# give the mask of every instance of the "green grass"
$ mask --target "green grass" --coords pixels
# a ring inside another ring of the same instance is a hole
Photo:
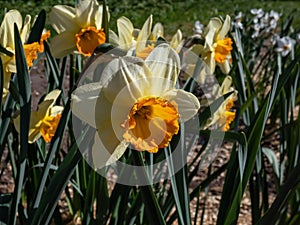
[[[154,23],[160,22],[164,25],[166,34],[173,35],[177,29],[181,29],[185,35],[190,35],[192,32],[192,28],[195,21],[198,20],[205,24],[206,24],[212,16],[220,16],[224,17],[226,14],[233,15],[235,11],[247,12],[252,8],[263,8],[266,12],[272,9],[283,14],[282,20],[288,15],[295,14],[294,24],[299,24],[300,20],[300,1],[261,1],[257,0],[251,1],[244,0],[228,1],[224,0],[220,1],[193,0],[189,1],[153,0],[148,1],[130,0],[107,0],[111,15],[110,26],[114,30],[116,30],[116,19],[123,15],[129,18],[137,28],[140,28],[149,15],[153,14]],[[11,9],[17,9],[24,15],[28,13],[33,16],[37,15],[41,9],[45,9],[48,16],[52,6],[59,4],[66,4],[72,6],[77,2],[74,0],[57,0],[35,1],[18,0],[14,1],[0,1],[0,9],[4,9],[0,13],[0,18],[3,18],[3,11]]]

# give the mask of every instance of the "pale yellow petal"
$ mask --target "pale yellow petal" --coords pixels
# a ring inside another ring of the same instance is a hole
[[[83,121],[87,123],[91,126],[95,128],[96,128],[95,116],[96,114],[96,106],[97,100],[100,94],[101,90],[99,83],[91,83],[89,84],[83,85],[79,87],[72,93],[71,100],[71,109],[73,114]],[[103,107],[107,107],[103,102]]]
[[[220,31],[219,32],[219,36],[218,38],[222,40],[222,38],[223,40],[229,31],[231,26],[231,19],[229,15],[226,15],[226,18]]]
[[[59,114],[62,114],[64,107],[60,106],[53,106],[52,108],[51,106],[50,113],[49,112],[50,116],[55,116]]]
[[[206,34],[206,33],[212,30],[215,32],[217,32],[221,29],[222,25],[222,21],[217,17],[212,17],[214,18],[211,18],[205,30],[205,36]]]
[[[219,66],[221,70],[224,74],[228,74],[230,71],[230,64],[229,59],[226,59],[222,64],[218,63]]]
[[[158,22],[158,23],[155,24],[152,32],[155,36],[156,38],[160,37],[164,37],[164,28],[162,24]]]
[[[23,43],[25,43],[26,42],[30,32],[31,21],[31,17],[30,15],[26,15],[25,19],[24,20],[24,24],[21,30],[20,35],[22,42]]]
[[[164,92],[174,87],[175,86],[180,69],[180,60],[178,55],[175,50],[170,47],[169,45],[164,43],[165,44],[161,44],[154,49],[145,60],[146,65],[148,66],[152,74],[151,85],[151,89],[150,93],[154,95],[159,95]]]
[[[103,72],[100,82],[101,86],[103,86],[103,91],[105,95],[109,101],[114,102],[115,98],[122,93],[122,95],[118,97],[120,102],[127,106],[130,105],[132,106],[135,101],[139,98],[145,96],[145,92],[149,87],[148,77],[151,77],[151,73],[148,68],[141,59],[134,57],[126,56],[121,58],[113,60],[106,66]]]
[[[172,38],[170,44],[172,48],[174,48],[178,53],[179,48],[178,50],[177,48],[182,41],[182,32],[178,29],[176,33]]]
[[[77,23],[81,28],[85,28],[89,26],[95,26],[96,24],[96,15],[100,12],[99,9],[99,5],[97,1],[95,0],[84,0],[79,3],[76,8],[76,16],[75,18]]]
[[[13,51],[14,49],[14,24],[15,22],[19,29],[21,29],[22,25],[22,17],[19,11],[17,10],[9,10],[4,16],[0,29],[0,44],[5,48],[10,47]]]
[[[102,141],[97,132],[96,133],[94,137],[94,142],[92,148],[92,157],[93,161],[92,164],[95,169],[100,169],[111,164],[115,162],[123,155],[126,150],[128,146],[128,144],[124,142],[120,142],[114,150],[113,152],[109,152],[103,144]]]
[[[144,24],[138,36],[136,42],[137,40],[136,47],[136,51],[139,52],[143,50],[146,46],[146,43],[151,33],[152,23],[152,15],[150,15]]]
[[[189,92],[187,92],[181,89],[172,89],[164,94],[162,97],[166,99],[170,102],[174,101],[176,102],[178,107],[178,111],[180,115],[181,122],[185,122],[195,116],[200,108],[200,103],[196,96]]]
[[[60,58],[66,56],[76,50],[75,35],[74,33],[68,32],[64,32],[60,34],[56,36],[55,36],[51,39],[50,48],[53,57]]]
[[[131,47],[132,47],[133,35],[132,37],[134,28],[133,25],[129,19],[123,16],[117,20],[117,25],[119,37],[119,44],[120,48],[127,50]]]
[[[78,32],[79,28],[75,21],[75,15],[76,11],[75,8],[65,5],[57,5],[53,7],[49,15],[49,19],[50,23],[56,32],[59,34],[67,30],[69,31]]]
[[[45,100],[52,100],[56,101],[60,94],[61,94],[61,90],[55,89],[53,90],[46,95],[44,99]]]
[[[111,30],[109,30],[109,43],[110,43],[114,46],[119,46],[119,38],[115,32]]]

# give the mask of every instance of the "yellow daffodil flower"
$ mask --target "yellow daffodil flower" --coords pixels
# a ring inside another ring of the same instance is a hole
[[[156,23],[151,31],[152,27],[152,23],[153,19],[151,14],[145,22],[141,30],[134,28],[133,24],[128,18],[124,16],[120,17],[117,21],[118,35],[117,35],[110,29],[110,42],[115,45],[129,52],[128,56],[132,54],[132,50],[134,50],[137,57],[144,59],[147,57],[154,48],[157,38],[161,37],[164,38],[164,29],[162,23]],[[171,47],[172,47],[179,52],[182,44],[183,44],[182,35],[181,31],[177,30],[176,34],[172,38],[170,42]]]
[[[145,22],[141,30],[136,29],[128,18],[124,16],[120,17],[117,21],[118,37],[111,29],[110,32],[110,42],[115,45],[127,51],[129,51],[129,55],[132,55],[132,51],[135,51],[136,56],[140,57],[141,58],[146,58],[153,49],[154,47],[154,43],[151,43],[147,42],[151,34],[152,24],[152,15],[150,15]]]
[[[16,72],[15,52],[14,33],[14,23],[16,23],[19,29],[20,33],[21,40],[23,44],[24,51],[26,58],[27,66],[31,67],[34,59],[37,59],[37,52],[40,52],[41,48],[40,43],[36,42],[28,44],[25,44],[29,34],[30,30],[30,25],[31,19],[30,15],[26,15],[25,19],[23,24],[22,16],[18,10],[9,10],[4,16],[2,23],[0,27],[0,44],[7,52],[7,54],[0,52],[0,56],[3,64],[4,70],[4,87],[3,94],[2,98],[4,99],[8,93],[9,83],[10,78],[11,74]]]
[[[232,86],[231,88],[232,83],[232,79],[230,76],[226,76],[221,86],[222,87],[217,88],[215,95],[216,99],[232,91],[234,92],[228,96],[224,101],[216,112],[211,116],[209,123],[204,127],[206,128],[215,124],[217,124],[219,128],[223,131],[227,131],[230,129],[230,125],[235,118],[236,114],[232,109],[232,108],[237,97],[237,92]]]
[[[85,56],[90,56],[98,45],[105,43],[106,37],[103,29],[101,28],[102,22],[103,7],[95,0],[84,0],[79,3],[76,8],[71,7],[66,5],[57,5],[53,7],[49,15],[50,22],[55,31],[59,34],[51,40],[51,51],[54,57],[60,58],[74,52],[81,54]]]
[[[61,92],[60,90],[52,90],[39,105],[37,111],[32,111],[30,119],[29,131],[28,142],[32,143],[42,136],[46,143],[50,142],[56,131],[63,110],[63,106],[56,106],[54,105]],[[17,116],[14,120],[14,124],[17,131],[20,132],[20,116]]]
[[[205,63],[209,66],[211,71],[214,72],[216,64],[218,65],[223,73],[228,74],[230,69],[230,55],[232,48],[232,41],[230,37],[225,37],[230,29],[231,21],[230,17],[227,15],[225,20],[223,24],[219,18],[215,17],[211,19],[206,29],[205,36],[205,43],[204,48],[202,53],[202,57]]]
[[[74,115],[96,129],[94,144],[92,150],[94,164],[99,168],[112,163],[119,159],[130,143],[136,151],[147,151],[153,153],[157,152],[161,148],[167,147],[173,136],[179,132],[179,121],[184,122],[190,119],[197,113],[200,106],[198,99],[192,94],[183,90],[175,88],[180,68],[180,62],[178,54],[167,44],[159,44],[148,56],[144,61],[138,57],[126,56],[114,59],[105,67],[101,76],[100,81],[80,86],[72,93],[72,103],[71,107]],[[92,71],[98,71],[94,67]]]

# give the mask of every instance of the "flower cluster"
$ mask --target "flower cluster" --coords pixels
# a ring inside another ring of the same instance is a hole
[[[101,57],[87,64],[83,77],[89,72],[99,79],[88,82],[84,81],[71,95],[71,108],[73,115],[95,129],[94,142],[92,150],[94,158],[103,158],[95,163],[99,167],[114,162],[122,156],[128,146],[138,151],[146,151],[155,154],[159,149],[168,147],[172,140],[173,136],[178,134],[180,130],[180,124],[189,120],[199,113],[200,105],[199,97],[186,90],[178,82],[179,77],[183,70],[189,74],[189,79],[194,79],[201,84],[205,84],[207,75],[214,75],[217,65],[224,76],[229,74],[232,62],[233,39],[229,35],[232,20],[228,14],[225,18],[212,17],[206,26],[197,21],[193,30],[194,36],[185,38],[179,28],[173,36],[165,35],[164,26],[159,22],[153,24],[154,17],[150,14],[141,29],[135,27],[129,18],[123,16],[117,19],[117,32],[107,28],[107,22],[110,18],[109,8],[98,4],[97,0],[83,0],[75,7],[64,5],[57,5],[53,7],[49,15],[49,21],[55,33],[50,39],[50,31],[45,31],[41,36],[39,42],[27,43],[31,25],[30,16],[26,16],[23,23],[20,13],[16,10],[12,10],[6,13],[0,28],[0,43],[3,50],[0,54],[4,67],[4,98],[7,94],[11,75],[16,73],[14,46],[13,23],[17,23],[22,41],[29,70],[40,53],[44,51],[43,42],[49,39],[48,53],[58,60],[71,54],[80,55],[85,59],[97,57],[96,49],[104,44],[108,44],[114,48],[121,50],[123,54],[105,53],[111,57],[109,61],[102,62]],[[29,135],[29,142],[33,143],[42,136],[45,142],[50,142],[54,135],[62,114],[63,107],[58,105],[57,99],[62,90],[54,90],[49,92],[39,105],[37,110],[31,112]],[[216,126],[222,130],[227,131],[235,117],[234,102],[237,98],[237,92],[233,91],[224,101],[202,128],[207,129]],[[214,88],[214,95],[217,99],[233,90],[230,76],[227,76],[221,87]],[[20,116],[13,119],[16,130],[20,130]],[[110,154],[106,158],[101,155],[104,150]],[[199,70],[196,61],[202,61],[202,66]],[[198,39],[198,41],[188,44],[190,39]]]

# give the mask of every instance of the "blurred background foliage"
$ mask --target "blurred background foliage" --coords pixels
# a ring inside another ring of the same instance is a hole
[[[200,20],[202,24],[206,24],[212,16],[221,16],[223,17],[228,14],[240,11],[245,12],[252,8],[261,8],[266,11],[273,10],[283,14],[282,21],[289,15],[294,15],[294,19],[293,24],[300,24],[300,1],[264,1],[254,0],[250,1],[246,0],[235,0],[231,1],[223,0],[219,1],[193,0],[188,1],[168,0],[150,0],[146,1],[136,0],[107,0],[107,4],[110,9],[110,13],[111,17],[110,22],[110,27],[114,30],[116,30],[116,19],[122,16],[128,17],[136,27],[141,27],[150,14],[152,14],[155,22],[161,22],[165,27],[166,34],[173,35],[180,28],[185,35],[191,35],[193,25],[196,20]],[[28,13],[33,16],[37,16],[41,9],[45,9],[48,15],[52,6],[59,4],[74,6],[78,0],[37,0],[33,1],[21,0],[7,0],[3,1],[0,1],[0,14],[0,18],[2,18],[5,11],[11,9],[16,8],[24,15]],[[46,20],[46,27],[50,27]]]

